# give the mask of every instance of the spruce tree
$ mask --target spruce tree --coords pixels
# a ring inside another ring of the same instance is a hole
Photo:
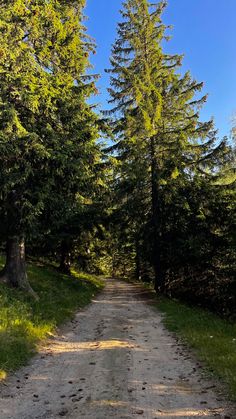
[[[166,34],[167,27],[163,23],[161,17],[167,2],[150,3],[146,0],[127,0],[121,12],[123,20],[118,26],[118,36],[112,50],[111,67],[111,86],[109,90],[114,107],[110,113],[115,116],[114,131],[118,142],[114,147],[121,161],[122,179],[128,179],[130,184],[136,185],[130,192],[132,200],[138,200],[143,203],[145,194],[146,207],[141,204],[139,218],[143,219],[143,230],[150,230],[148,235],[152,245],[150,258],[154,269],[156,290],[164,287],[166,269],[164,261],[163,246],[165,226],[165,203],[169,190],[175,183],[175,179],[191,179],[196,171],[207,163],[213,155],[224,149],[223,143],[214,150],[215,134],[212,121],[202,123],[199,118],[199,110],[206,100],[205,96],[199,99],[194,98],[196,94],[202,90],[203,84],[196,82],[188,72],[182,76],[179,73],[182,56],[166,54],[163,50],[163,41],[167,39]]]
[[[48,197],[54,191],[60,194],[58,182],[65,176],[69,186],[71,176],[78,174],[78,170],[83,171],[84,183],[86,175],[82,161],[87,152],[87,161],[91,152],[89,144],[94,141],[94,133],[96,129],[90,122],[91,111],[85,101],[94,90],[94,86],[85,77],[91,45],[84,33],[84,28],[82,24],[84,1],[75,1],[59,2],[55,0],[45,1],[27,1],[17,0],[10,2],[1,2],[1,15],[0,20],[1,32],[0,77],[1,86],[0,91],[0,115],[1,127],[0,136],[1,160],[0,164],[1,204],[3,218],[2,227],[7,243],[7,256],[6,265],[3,271],[3,279],[16,287],[30,289],[27,279],[25,264],[25,237],[30,235],[39,216],[43,211]],[[70,115],[70,105],[73,110],[73,116]]]

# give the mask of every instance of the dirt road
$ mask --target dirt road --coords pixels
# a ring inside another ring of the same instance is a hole
[[[101,419],[120,418],[195,418],[236,418],[236,412],[232,414],[232,409],[213,392],[212,383],[206,381],[189,355],[162,326],[160,314],[146,303],[139,288],[120,282],[109,280],[105,289],[93,302],[89,307],[79,312],[73,321],[66,326],[32,361],[27,367],[22,369],[8,380],[6,384],[1,386],[0,395],[0,419],[40,419],[65,417],[70,419],[87,418]]]

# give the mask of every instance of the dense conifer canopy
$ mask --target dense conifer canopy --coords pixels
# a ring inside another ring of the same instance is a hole
[[[28,254],[60,260],[60,269],[69,273],[71,263],[77,263],[82,269],[98,273],[131,276],[154,283],[155,289],[216,306],[222,300],[222,310],[231,310],[235,300],[232,296],[235,285],[235,148],[227,138],[220,139],[213,121],[202,121],[199,114],[208,97],[202,94],[203,83],[193,79],[190,72],[182,72],[182,56],[167,53],[170,28],[162,22],[162,15],[167,5],[166,1],[126,0],[123,4],[115,42],[112,48],[110,70],[110,109],[103,120],[88,100],[97,93],[95,77],[91,75],[90,53],[95,52],[95,45],[86,32],[83,13],[86,1],[32,0],[0,1],[0,237],[3,245],[7,244],[7,262],[1,276],[12,285],[29,288],[26,275],[24,252],[24,243],[26,238]],[[101,133],[109,139],[109,147],[102,147],[100,137]]]

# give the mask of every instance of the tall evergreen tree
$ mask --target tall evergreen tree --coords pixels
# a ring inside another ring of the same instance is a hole
[[[182,57],[177,55],[171,55],[164,53],[162,45],[164,40],[169,39],[166,35],[167,27],[163,24],[161,17],[166,5],[165,0],[154,4],[144,0],[127,0],[121,12],[123,20],[118,26],[118,36],[112,50],[111,67],[111,86],[109,90],[114,107],[110,113],[115,115],[114,131],[117,137],[117,143],[114,147],[121,161],[122,180],[129,183],[131,200],[141,201],[140,212],[136,223],[140,225],[139,218],[143,220],[143,230],[150,230],[148,235],[151,242],[151,260],[155,275],[155,289],[164,287],[166,270],[163,251],[164,247],[165,217],[165,207],[169,192],[174,187],[177,179],[182,183],[192,179],[197,171],[208,165],[208,170],[212,167],[215,154],[224,153],[225,146],[224,142],[214,149],[215,134],[212,121],[201,123],[199,117],[199,110],[206,100],[206,96],[196,100],[195,95],[201,91],[203,84],[192,79],[189,72],[182,76],[178,73]]]
[[[88,164],[82,161],[86,155],[87,163],[92,153],[90,146],[94,141],[96,127],[92,125],[92,113],[85,101],[94,90],[94,85],[85,77],[91,45],[84,33],[84,28],[82,24],[84,1],[31,1],[15,0],[10,3],[5,1],[0,3],[1,48],[0,53],[0,119],[1,123],[0,140],[1,155],[0,170],[2,227],[7,243],[7,261],[2,274],[4,279],[14,286],[30,289],[27,279],[25,264],[25,236],[30,234],[38,217],[43,210],[48,197],[53,192],[60,193],[58,184],[64,176],[69,188],[71,177],[78,175],[78,171],[82,172],[83,182],[86,182],[86,168]]]

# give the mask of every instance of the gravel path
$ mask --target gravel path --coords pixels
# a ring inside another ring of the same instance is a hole
[[[157,418],[236,418],[236,410],[214,392],[214,383],[206,381],[199,367],[184,348],[178,344],[162,324],[162,316],[148,305],[144,295],[139,287],[121,282],[109,280],[105,289],[86,309],[78,312],[74,320],[61,330],[58,336],[50,340],[29,365],[7,380],[6,384],[0,386],[0,419],[44,419],[65,417],[72,419],[148,418],[152,419]]]

